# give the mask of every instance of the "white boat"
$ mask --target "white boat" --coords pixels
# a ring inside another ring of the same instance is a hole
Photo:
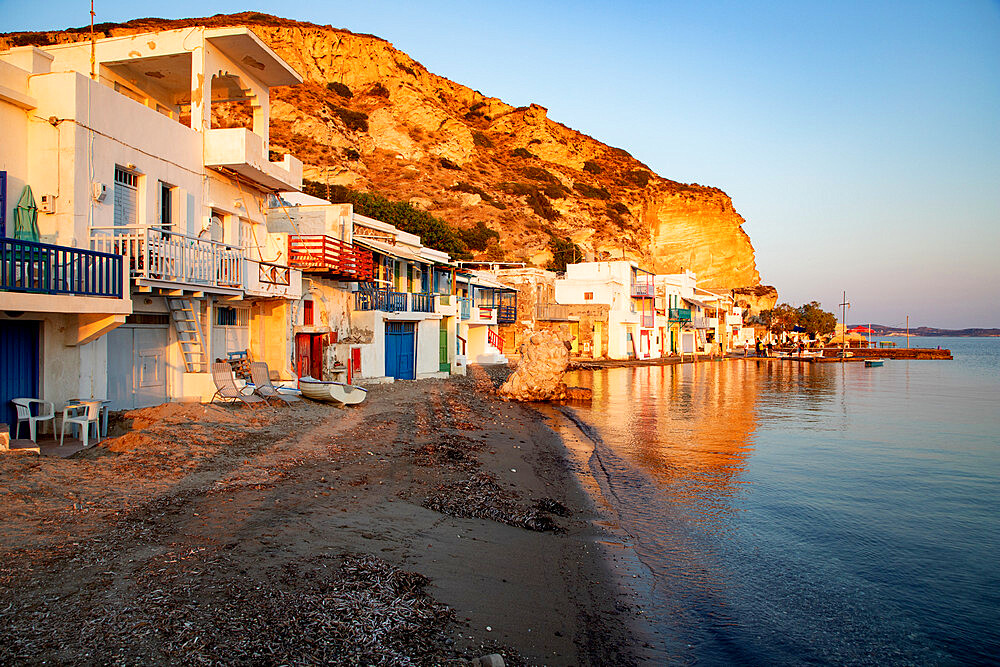
[[[304,376],[299,379],[299,388],[304,396],[316,401],[335,402],[347,405],[357,404],[363,402],[367,395],[367,389],[339,382],[317,380],[309,376]]]

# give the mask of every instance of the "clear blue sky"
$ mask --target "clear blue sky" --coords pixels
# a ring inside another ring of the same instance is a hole
[[[542,104],[553,119],[630,152],[666,178],[721,187],[731,196],[755,247],[762,280],[777,287],[782,300],[797,304],[814,299],[834,311],[844,289],[853,305],[848,320],[901,325],[909,313],[911,325],[1000,327],[1000,24],[998,0],[819,2],[664,1],[471,3],[434,0],[258,3],[172,1],[154,6],[96,0],[97,21],[120,21],[151,14],[171,18],[255,10],[381,36],[435,72],[515,105]],[[87,24],[88,3],[57,0],[41,4],[0,0],[0,30],[56,29]]]

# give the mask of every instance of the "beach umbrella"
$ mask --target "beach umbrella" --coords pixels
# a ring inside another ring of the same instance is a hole
[[[14,238],[16,239],[39,242],[39,234],[37,224],[37,207],[31,189],[29,185],[25,185],[14,212]]]

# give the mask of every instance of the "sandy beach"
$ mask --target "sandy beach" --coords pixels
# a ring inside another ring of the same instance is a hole
[[[364,404],[346,409],[306,402],[260,409],[238,406],[172,404],[125,413],[112,426],[112,437],[68,459],[14,455],[0,457],[0,662],[354,664],[454,664],[498,652],[508,664],[588,665],[636,663],[633,623],[639,613],[614,581],[598,512],[573,471],[572,457],[545,417],[531,407],[498,400],[491,378],[480,369],[469,377],[374,386]]]

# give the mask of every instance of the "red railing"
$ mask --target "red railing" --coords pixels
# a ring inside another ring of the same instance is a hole
[[[488,340],[489,344],[496,348],[502,355],[503,352],[503,340],[499,334],[493,329],[488,329]]]
[[[367,281],[373,279],[373,263],[371,253],[328,235],[291,235],[288,242],[289,265],[305,272],[325,273],[332,277],[347,280]]]

